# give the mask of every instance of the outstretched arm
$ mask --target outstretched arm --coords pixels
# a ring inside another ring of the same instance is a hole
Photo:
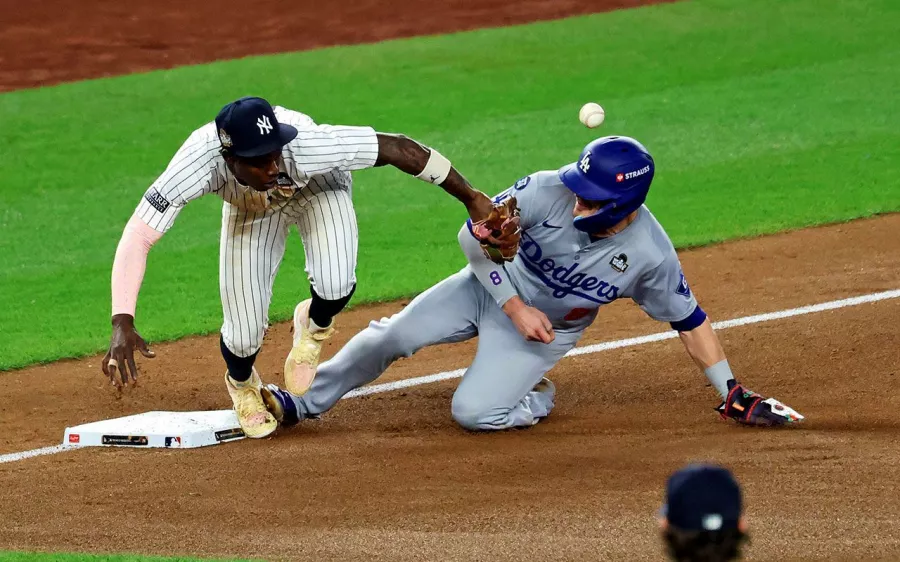
[[[112,384],[127,384],[129,379],[136,380],[137,370],[134,358],[134,348],[138,349],[145,357],[154,357],[153,353],[135,329],[134,324],[137,297],[144,277],[149,250],[172,225],[183,207],[189,202],[214,191],[213,181],[217,176],[218,151],[210,151],[205,140],[197,140],[192,134],[181,146],[157,180],[148,188],[127,224],[118,245],[112,269],[111,289],[112,295],[112,331],[110,347],[101,364],[102,372],[109,377]],[[117,380],[117,369],[121,377]]]
[[[697,365],[703,369],[708,379],[722,396],[723,402],[717,409],[723,416],[732,418],[743,424],[766,426],[780,425],[802,421],[804,417],[796,411],[773,398],[767,398],[742,386],[735,380],[719,340],[709,320],[703,315],[703,322],[691,329],[679,330],[679,335],[688,353]],[[679,323],[674,321],[673,327]],[[691,315],[696,318],[696,314]]]
[[[683,274],[681,265],[673,248],[658,266],[644,274],[640,279],[635,290],[634,299],[649,316],[660,321],[668,321],[673,329],[677,331],[687,352],[696,364],[701,368],[708,379],[723,399],[729,394],[728,382],[734,378],[719,340],[706,314],[699,305]]]
[[[112,270],[112,313],[113,317],[124,315],[134,317],[136,308],[136,302],[146,268],[147,258],[150,248],[164,235],[149,226],[135,214],[130,219],[125,228],[117,248]]]
[[[451,164],[446,158],[439,153],[402,134],[377,133],[378,145],[378,155],[375,166],[391,165],[422,180],[439,186],[465,205],[473,222],[484,220],[490,213],[493,205],[491,199],[482,192],[474,188]]]
[[[683,274],[676,253],[671,249],[668,255],[660,265],[643,275],[636,287],[633,298],[652,318],[661,321],[668,321],[673,329],[677,331],[688,354],[703,371],[709,381],[724,400],[716,409],[722,416],[734,419],[741,423],[753,425],[779,425],[803,420],[803,416],[783,404],[771,398],[767,399],[739,384],[732,373],[721,344],[706,314],[699,305]]]
[[[702,369],[709,380],[724,399],[728,392],[728,381],[734,378],[730,368],[721,344],[708,318],[704,318],[701,324],[689,330],[679,330],[679,336],[688,354],[698,366]]]
[[[146,268],[147,257],[151,246],[162,237],[163,233],[154,230],[135,214],[128,222],[118,245],[112,270],[112,321],[113,330],[110,347],[102,362],[101,368],[113,384],[127,384],[129,379],[136,380],[137,372],[134,356],[135,347],[146,357],[156,356],[137,332],[134,323],[137,297],[140,289]],[[117,379],[117,368],[121,376]]]

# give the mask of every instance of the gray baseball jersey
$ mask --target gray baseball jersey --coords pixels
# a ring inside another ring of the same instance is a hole
[[[293,399],[294,410],[301,418],[318,415],[328,410],[347,392],[376,379],[398,357],[408,357],[422,347],[479,337],[477,353],[453,396],[451,411],[455,421],[470,429],[491,430],[529,426],[548,415],[553,406],[553,386],[540,380],[576,343],[602,306],[619,298],[632,298],[656,320],[674,322],[688,318],[698,305],[685,280],[675,251],[665,232],[646,207],[641,208],[635,221],[615,236],[596,240],[573,227],[574,194],[560,182],[555,170],[529,175],[495,198],[495,202],[516,195],[521,211],[522,241],[515,261],[499,267],[483,257],[478,243],[465,228],[459,234],[460,243],[471,264],[416,297],[401,313],[373,322],[344,346],[332,359],[322,364],[307,394]],[[547,314],[555,328],[555,340],[549,344],[524,340],[500,306],[515,294]]]
[[[653,319],[668,322],[682,321],[693,312],[697,303],[684,277],[678,257],[668,236],[646,206],[641,207],[635,220],[626,228],[612,237],[595,239],[575,228],[573,222],[574,194],[560,181],[556,171],[541,171],[524,178],[494,198],[497,203],[511,196],[516,197],[521,215],[522,238],[519,251],[514,261],[503,266],[488,264],[472,266],[491,270],[479,277],[500,305],[516,293],[527,303],[543,311],[558,330],[583,330],[594,320],[600,307],[620,298],[631,298]]]

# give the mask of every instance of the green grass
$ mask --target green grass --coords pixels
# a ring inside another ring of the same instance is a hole
[[[99,351],[109,343],[109,271],[121,230],[144,192],[192,129],[211,119],[223,104],[244,94],[262,95],[279,104],[302,110],[324,123],[369,124],[381,130],[403,132],[440,149],[483,191],[495,193],[532,170],[554,168],[575,159],[581,147],[596,134],[627,134],[641,139],[655,155],[659,170],[648,202],[679,247],[900,210],[900,122],[896,92],[900,91],[900,3],[893,0],[698,0],[517,27],[240,60],[0,95],[0,296],[0,369]],[[354,194],[361,230],[358,303],[414,294],[464,264],[454,237],[465,210],[441,191],[388,168],[356,172]],[[152,251],[138,309],[138,328],[153,341],[218,330],[221,320],[217,278],[219,200],[211,197],[189,205],[171,232]],[[271,317],[286,319],[294,303],[308,295],[299,236],[293,236],[276,285]],[[577,122],[578,107],[593,99],[607,108],[607,123],[598,131],[588,131]]]
[[[134,555],[104,555],[82,554],[40,553],[0,552],[0,562],[202,562],[201,559],[191,558],[149,557]]]

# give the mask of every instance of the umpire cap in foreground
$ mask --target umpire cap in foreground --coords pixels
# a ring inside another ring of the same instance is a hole
[[[296,137],[298,133],[296,128],[287,124],[279,123],[269,102],[259,97],[243,97],[224,106],[216,117],[215,121],[220,141],[223,147],[229,150],[232,154],[242,157],[254,157],[272,153],[280,149]]]
[[[666,502],[661,511],[661,515],[665,516],[670,526],[686,531],[715,531],[738,528],[742,510],[742,496],[739,484],[731,473],[726,469],[718,466],[706,464],[692,464],[674,473],[668,480],[666,490]]]

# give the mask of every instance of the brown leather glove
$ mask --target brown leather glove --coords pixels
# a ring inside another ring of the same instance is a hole
[[[509,197],[502,202],[494,205],[487,219],[472,223],[472,233],[479,241],[485,256],[494,262],[499,264],[512,261],[518,250],[521,234],[519,223],[519,211],[515,197]]]

